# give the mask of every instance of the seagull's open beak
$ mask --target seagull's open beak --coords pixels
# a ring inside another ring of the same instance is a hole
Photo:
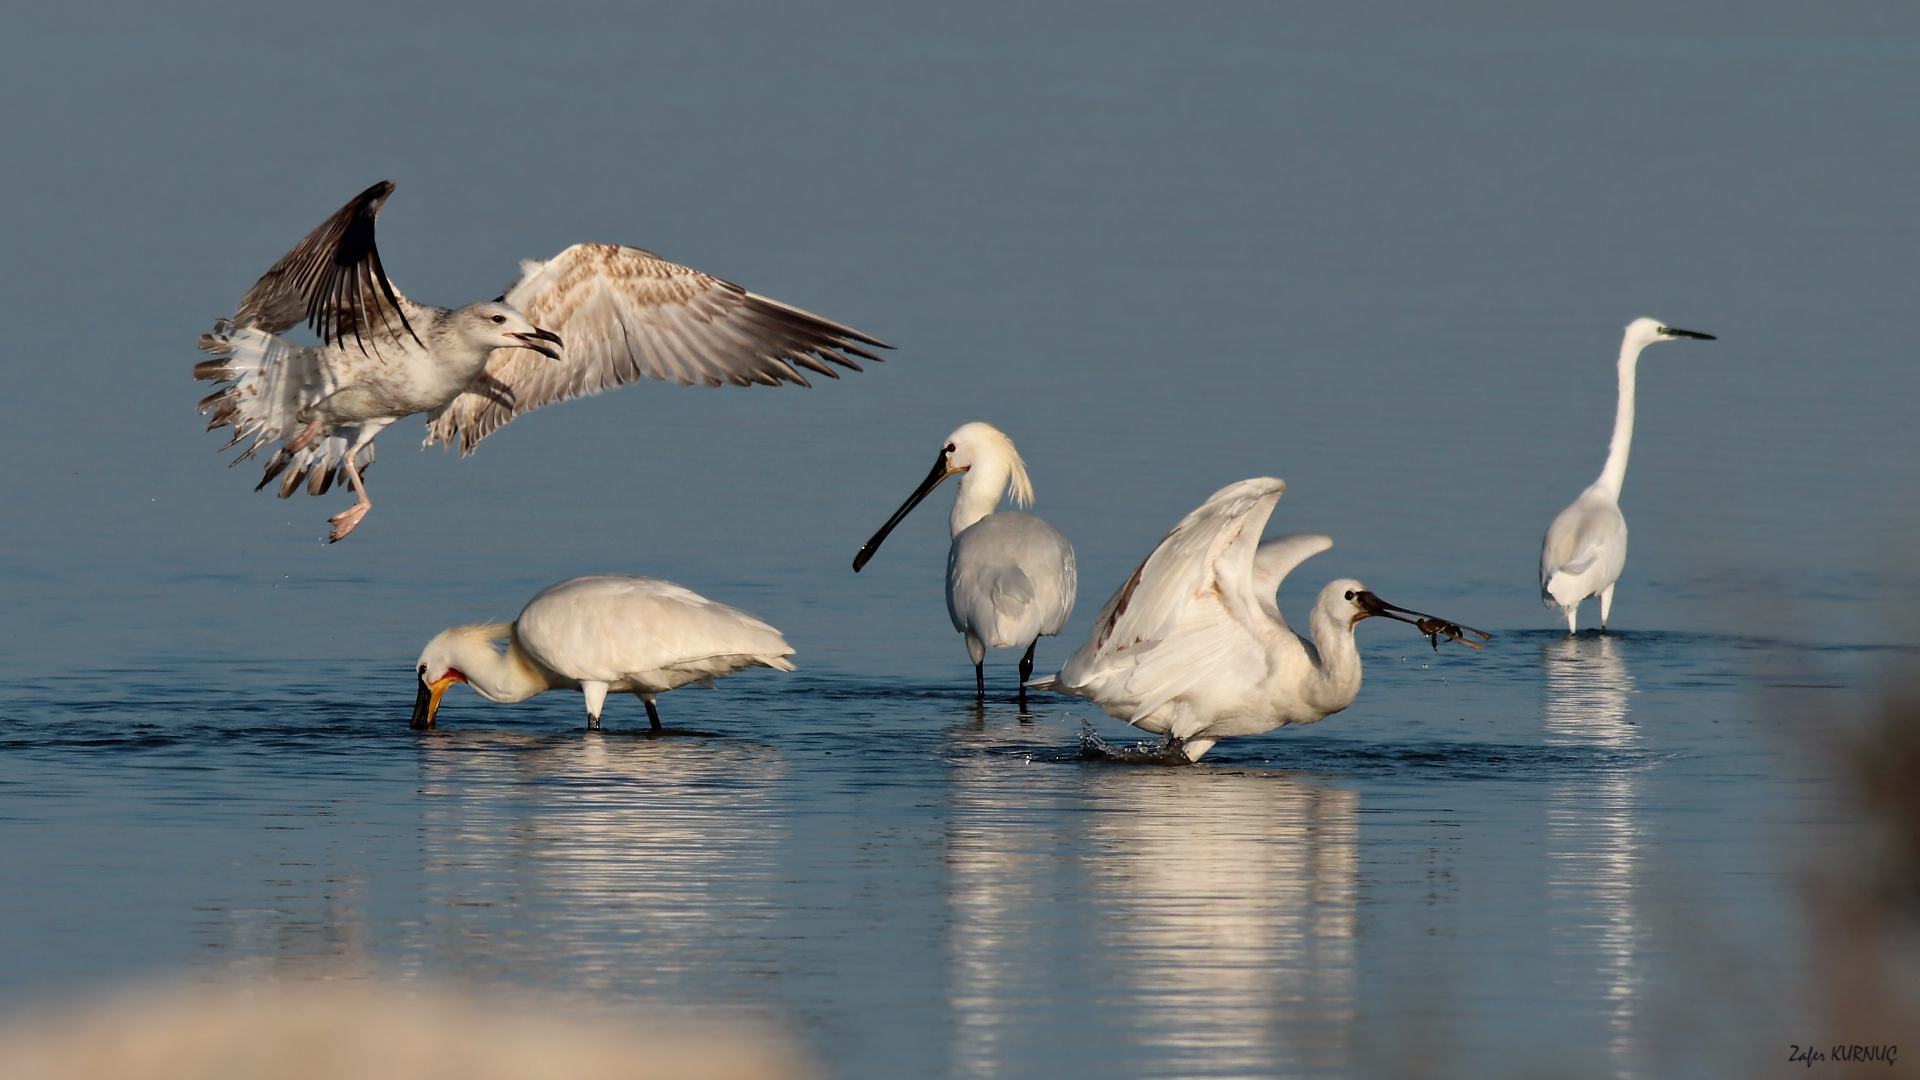
[[[1484,648],[1483,642],[1492,640],[1490,634],[1452,622],[1387,603],[1368,591],[1353,593],[1353,600],[1363,611],[1353,619],[1356,623],[1361,619],[1372,616],[1385,617],[1414,625],[1427,636],[1436,652],[1440,635],[1476,649]],[[1482,640],[1478,642],[1467,639],[1466,634],[1477,635]]]
[[[948,476],[966,469],[952,467],[949,463],[949,457],[944,448],[931,471],[915,491],[874,535],[866,542],[855,556],[852,565],[855,572],[860,571],[877,551],[878,547],[901,520],[933,491]]]
[[[555,360],[560,358],[558,349],[565,347],[560,337],[552,332],[537,327],[530,333],[516,333],[508,335],[522,342],[525,347]]]
[[[414,710],[409,727],[418,730],[430,730],[434,728],[434,718],[442,696],[454,682],[465,681],[458,671],[450,671],[445,677],[429,685],[423,675],[417,676],[418,685]]]
[[[1668,336],[1679,338],[1687,338],[1703,340],[1718,340],[1714,335],[1705,333],[1670,327],[1661,327],[1661,333]]]

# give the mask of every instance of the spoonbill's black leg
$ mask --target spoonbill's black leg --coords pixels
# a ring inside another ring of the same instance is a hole
[[[651,730],[656,731],[662,730],[662,725],[655,704],[651,698],[643,699],[649,719]]]
[[[1026,685],[1031,677],[1034,665],[1034,656],[1037,643],[1037,638],[1026,651],[1019,665],[1019,702],[1024,706],[1026,699]]]

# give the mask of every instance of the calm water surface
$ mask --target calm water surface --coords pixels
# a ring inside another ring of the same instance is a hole
[[[1468,1074],[1519,1059],[1596,1075],[1659,1075],[1766,1059],[1768,1029],[1808,1006],[1789,990],[1808,970],[1795,861],[1839,823],[1834,792],[1794,761],[1797,741],[1770,723],[1752,688],[1869,671],[1885,650],[1812,650],[1763,640],[1653,632],[1579,638],[1544,631],[1504,634],[1486,654],[1432,653],[1418,637],[1368,633],[1369,684],[1358,706],[1315,728],[1226,742],[1198,768],[1115,764],[1083,736],[1084,709],[1036,700],[1030,714],[941,685],[753,675],[663,699],[672,723],[710,735],[646,739],[644,712],[615,701],[604,734],[585,734],[577,698],[555,695],[511,710],[453,696],[437,734],[408,732],[403,676],[278,687],[256,671],[251,698],[206,688],[235,674],[215,664],[117,673],[113,692],[63,678],[16,691],[1,745],[4,989],[14,999],[129,974],[184,969],[197,976],[426,978],[739,1012],[792,1025],[837,1076],[1342,1076],[1410,1066]],[[1732,1020],[1744,1038],[1701,1047],[1696,1031]],[[1125,745],[1127,728],[1100,719],[1101,734]]]
[[[0,452],[0,996],[11,1005],[138,980],[367,977],[549,993],[617,1008],[738,1012],[794,1030],[833,1077],[1756,1076],[1783,1070],[1790,1042],[1920,1043],[1920,1031],[1855,1030],[1831,1011],[1806,874],[1862,832],[1831,753],[1881,681],[1911,669],[1920,596],[1913,252],[1920,249],[1920,13],[1912,4],[1397,2],[1317,4],[491,6],[18,5],[0,15],[0,135],[13,168],[0,170]],[[581,240],[633,243],[893,341],[889,362],[812,390],[706,391],[651,384],[521,417],[467,458],[412,452],[413,420],[383,435],[368,521],[343,545],[319,542],[345,495],[277,501],[221,462],[194,412],[193,343],[305,230],[376,179],[400,184],[379,222],[384,266],[411,297],[448,305],[496,295],[517,264]],[[945,507],[922,509],[858,577],[847,561],[924,472],[942,434],[975,419],[1007,430],[1027,458],[1043,515],[1076,543],[1083,595],[1064,636],[1040,649],[1050,672],[1157,538],[1215,489],[1253,475],[1289,481],[1272,527],[1337,539],[1280,590],[1297,622],[1324,581],[1353,575],[1391,601],[1500,631],[1487,653],[1430,649],[1406,627],[1362,625],[1367,684],[1353,708],[1312,728],[1223,743],[1196,769],[1120,765],[1085,747],[1082,720],[1120,746],[1132,733],[1077,702],[971,703],[971,672],[941,605]],[[443,626],[511,615],[547,582],[604,571],[655,574],[760,615],[789,635],[800,672],[755,672],[662,699],[669,723],[712,734],[650,741],[629,699],[590,737],[575,696],[496,708],[456,689],[437,734],[408,732],[412,657]],[[1624,504],[1634,542],[1607,639],[1548,632],[1534,577],[1545,523],[1599,472],[1610,428],[1620,327],[1642,314],[1721,336],[1648,350]]]

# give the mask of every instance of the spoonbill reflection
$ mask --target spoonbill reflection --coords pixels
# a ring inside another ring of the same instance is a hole
[[[1628,461],[1634,421],[1636,368],[1640,353],[1650,343],[1681,338],[1715,340],[1713,335],[1669,327],[1649,318],[1640,318],[1627,325],[1618,360],[1618,398],[1615,426],[1603,471],[1599,478],[1552,521],[1543,541],[1540,576],[1543,604],[1564,609],[1570,634],[1575,632],[1578,605],[1587,597],[1599,596],[1601,628],[1603,632],[1610,612],[1614,586],[1623,567],[1627,546],[1627,526],[1617,506]]]
[[[428,413],[427,443],[459,444],[463,455],[515,416],[552,403],[601,392],[647,377],[692,385],[808,383],[799,368],[837,378],[829,363],[860,370],[844,353],[879,360],[860,346],[888,347],[875,338],[629,246],[577,243],[547,261],[524,260],[519,279],[498,299],[450,310],[416,303],[400,293],[386,277],[374,240],[375,219],[395,185],[384,181],[367,189],[326,220],[269,270],[199,345],[215,357],[195,365],[194,378],[227,382],[198,405],[214,412],[207,427],[231,426],[230,447],[251,435],[253,441],[232,464],[281,439],[256,490],[285,473],[277,494],[288,498],[304,481],[310,494],[324,494],[337,477],[358,496],[355,505],[331,518],[330,543],[348,536],[372,506],[360,475],[373,461],[372,441],[385,427],[411,414]],[[295,346],[278,336],[304,321],[322,338],[316,347]]]
[[[652,730],[662,730],[654,696],[692,682],[711,688],[712,680],[755,665],[791,672],[793,650],[776,629],[743,611],[714,602],[671,582],[639,576],[600,575],[571,578],[547,587],[529,601],[515,622],[457,626],[441,632],[428,643],[417,662],[418,689],[411,727],[431,730],[442,695],[454,682],[465,682],[487,700],[513,704],[550,689],[578,689],[583,693],[590,730],[598,730],[604,701],[609,692],[632,692],[644,702]],[[494,648],[496,641],[506,641],[504,651]]]
[[[1034,686],[1090,699],[1111,716],[1167,738],[1167,751],[1196,762],[1221,737],[1262,733],[1284,725],[1311,723],[1351,705],[1361,684],[1361,666],[1353,635],[1357,622],[1377,615],[1416,625],[1437,646],[1441,635],[1479,649],[1465,634],[1491,640],[1486,633],[1383,602],[1352,578],[1336,580],[1323,589],[1310,616],[1311,641],[1293,633],[1278,610],[1275,593],[1288,572],[1307,558],[1332,546],[1330,537],[1292,533],[1261,544],[1258,539],[1286,485],[1277,478],[1256,478],[1228,485],[1180,522],[1097,614],[1092,633],[1056,676],[1035,681]]]
[[[1031,506],[1034,496],[1023,462],[1010,439],[988,423],[963,424],[948,437],[931,471],[909,498],[862,547],[851,564],[857,573],[866,565],[895,526],[948,476],[964,472],[950,516],[951,545],[948,558],[947,605],[954,628],[963,635],[976,670],[976,692],[984,696],[983,661],[986,647],[1026,647],[1020,663],[1020,697],[1024,700],[1038,637],[1057,634],[1071,613],[1077,590],[1074,550],[1063,534],[1038,517],[1013,511],[993,512],[1006,492],[1017,506]]]

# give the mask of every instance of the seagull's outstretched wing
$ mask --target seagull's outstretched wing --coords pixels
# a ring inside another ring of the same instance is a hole
[[[503,297],[539,327],[557,333],[565,342],[559,362],[525,349],[498,350],[472,388],[429,418],[427,444],[458,442],[463,454],[514,417],[547,404],[605,391],[646,377],[709,386],[795,383],[810,385],[800,369],[838,378],[830,363],[861,371],[847,353],[871,360],[882,359],[860,346],[890,347],[876,338],[632,247],[578,243],[544,263],[525,261],[522,276]]]
[[[396,185],[384,180],[362,192],[314,230],[258,280],[241,301],[231,322],[235,326],[280,334],[305,320],[326,343],[342,347],[352,338],[363,351],[373,341],[417,335],[406,314],[411,303],[395,289],[386,276],[375,245],[375,218]]]
[[[1221,657],[1234,640],[1248,639],[1258,605],[1255,559],[1259,536],[1286,486],[1277,478],[1255,478],[1226,486],[1176,525],[1097,615],[1089,639],[1068,661],[1050,687],[1091,696],[1116,716],[1111,700],[1134,718],[1151,713],[1195,677],[1204,677],[1208,657]]]

